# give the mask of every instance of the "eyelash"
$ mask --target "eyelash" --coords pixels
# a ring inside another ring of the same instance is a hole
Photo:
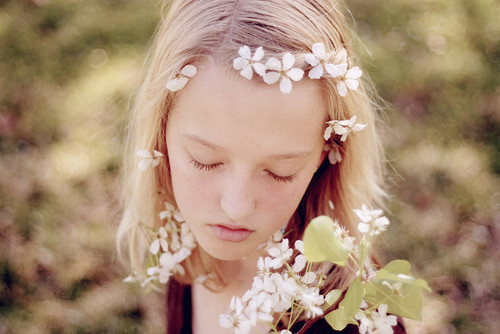
[[[209,164],[204,164],[192,159],[191,162],[194,166],[196,168],[200,170],[206,171],[210,171],[215,169],[221,165],[223,164],[221,163]],[[273,173],[269,171],[266,172],[275,180],[275,181],[285,183],[294,181],[295,177],[295,175],[287,176],[280,176]]]
[[[209,164],[203,164],[193,159],[191,161],[195,168],[205,171],[210,171],[216,168],[221,165],[221,163]]]
[[[275,180],[278,182],[284,182],[282,183],[288,182],[290,182],[294,181],[295,177],[295,175],[288,176],[282,177],[284,176],[279,176],[275,174],[268,171],[267,173]]]

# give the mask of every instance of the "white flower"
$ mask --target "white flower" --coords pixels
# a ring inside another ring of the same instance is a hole
[[[271,257],[264,257],[266,258],[259,257],[257,264],[259,274],[262,274],[270,272],[271,267],[271,263],[272,259]]]
[[[178,223],[184,222],[184,220],[179,210],[174,207],[171,203],[166,202],[164,204],[165,206],[165,210],[160,212],[159,216],[161,220],[174,218]]]
[[[183,246],[189,249],[194,249],[196,246],[196,241],[194,237],[187,224],[183,223],[182,225],[181,223],[181,242]]]
[[[157,237],[152,243],[149,249],[152,254],[157,254],[160,249],[160,245],[164,252],[168,252],[168,244],[167,240],[168,234],[164,227],[160,227],[159,232]]]
[[[291,331],[287,330],[284,330],[280,331],[280,334],[293,334]]]
[[[141,171],[146,171],[149,167],[153,168],[159,165],[160,161],[160,158],[164,156],[161,152],[154,150],[153,149],[153,154],[145,149],[141,149],[136,152],[136,154],[141,158],[138,165],[138,166]]]
[[[291,92],[292,88],[292,81],[298,81],[302,79],[304,71],[298,68],[293,68],[294,62],[295,64],[295,59],[293,55],[287,52],[283,57],[283,62],[281,62],[275,58],[269,58],[265,65],[267,70],[271,70],[263,76],[264,81],[268,84],[273,84],[280,81],[280,89],[283,93],[287,94]]]
[[[264,76],[266,69],[264,65],[258,62],[264,57],[264,52],[262,47],[258,47],[252,57],[250,49],[247,45],[240,47],[239,52],[240,57],[233,59],[233,66],[236,70],[240,70],[241,75],[251,81],[253,75],[253,71],[254,71],[261,76]]]
[[[171,91],[173,92],[177,91],[181,89],[186,85],[190,78],[196,75],[197,71],[196,67],[192,65],[185,65],[177,75],[166,84],[166,88]]]
[[[337,84],[337,88],[339,95],[343,97],[347,95],[347,88],[356,91],[359,85],[358,79],[361,77],[362,73],[361,69],[357,66],[353,67],[346,71],[347,67],[346,65],[345,70],[343,67],[338,69],[340,73],[339,76],[341,79]]]
[[[337,83],[337,88],[339,95],[343,97],[347,95],[347,89],[357,90],[359,84],[358,79],[361,77],[362,73],[361,69],[357,66],[355,66],[349,69],[347,58],[347,51],[343,48],[337,52],[336,57],[337,62],[334,64],[330,63],[326,63],[326,59],[323,58],[323,63],[325,63],[325,70],[334,78],[338,78],[339,80]]]
[[[272,248],[268,250],[269,256],[270,254],[273,258],[270,264],[271,268],[277,269],[283,266],[283,264],[289,260],[293,253],[293,249],[289,248],[289,244],[288,239],[283,239],[283,240],[280,245]]]
[[[334,120],[326,122],[328,125],[324,132],[324,137],[325,141],[328,141],[333,133],[341,137],[340,139],[343,143],[351,133],[361,131],[368,125],[364,124],[356,123],[356,116],[354,115],[348,120]]]
[[[379,304],[378,311],[371,311],[361,310],[354,316],[360,322],[359,331],[362,334],[372,333],[383,334],[393,334],[393,328],[391,327],[397,325],[397,317],[394,315],[387,315],[387,304]]]
[[[323,311],[321,307],[324,303],[324,297],[319,293],[319,289],[315,288],[309,288],[305,289],[302,289],[297,299],[304,308],[306,312],[306,317],[311,318],[322,315]]]
[[[324,45],[321,43],[316,43],[312,45],[312,53],[310,53],[305,55],[305,61],[313,67],[309,72],[308,75],[311,79],[318,79],[322,77],[324,72],[323,68],[326,64],[328,60]]]
[[[379,216],[384,212],[381,210],[369,210],[366,205],[362,205],[362,210],[354,210],[354,211],[362,221],[358,225],[358,230],[362,233],[368,233],[368,231],[370,235],[377,235],[386,230],[390,223],[388,219],[384,216],[383,218]]]
[[[374,210],[370,210],[364,203],[359,211],[358,209],[353,210],[364,223],[369,222],[381,216],[383,212],[382,210],[378,209]]]
[[[156,266],[149,267],[146,272],[148,277],[142,284],[143,286],[152,281],[157,281],[162,284],[167,283],[171,276],[177,273],[181,275],[185,274],[184,268],[181,264],[185,259],[191,255],[191,251],[197,246],[193,235],[186,223],[184,223],[179,211],[171,204],[164,202],[166,210],[162,211],[159,215],[161,219],[167,221],[157,231],[151,244],[149,250],[152,254],[157,255]]]
[[[229,329],[233,329],[235,333],[239,333],[244,334],[249,333],[252,327],[251,321],[242,313],[243,309],[243,305],[241,299],[236,297],[233,297],[230,304],[230,314],[223,314],[219,316],[219,325],[224,328]]]
[[[250,299],[247,307],[245,311],[247,315],[250,319],[252,324],[255,326],[258,321],[266,323],[270,323],[273,321],[272,310],[272,301],[270,296],[266,292],[262,292],[255,296],[251,299]]]

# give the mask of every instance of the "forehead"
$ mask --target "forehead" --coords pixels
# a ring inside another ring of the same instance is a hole
[[[193,134],[211,136],[218,140],[225,136],[237,140],[242,137],[247,141],[257,143],[265,141],[281,144],[296,142],[298,146],[306,146],[311,145],[321,136],[326,118],[326,113],[319,82],[305,78],[298,82],[293,82],[293,88],[291,94],[285,94],[280,91],[279,84],[267,85],[256,73],[250,81],[240,75],[238,71],[227,66],[223,67],[212,62],[206,61],[197,66],[198,72],[180,92],[174,108],[169,116],[169,122]]]

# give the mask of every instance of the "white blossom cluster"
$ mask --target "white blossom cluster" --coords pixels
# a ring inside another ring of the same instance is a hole
[[[327,142],[331,138],[332,134],[340,136],[340,141],[345,142],[348,136],[352,133],[361,131],[367,126],[364,124],[356,123],[356,116],[352,116],[349,120],[332,120],[327,122],[328,125],[324,132],[324,138]]]
[[[185,222],[179,211],[171,203],[165,203],[165,209],[159,213],[160,219],[166,222],[155,233],[149,249],[156,265],[150,267],[146,269],[147,278],[142,283],[142,287],[153,281],[156,281],[162,284],[166,284],[172,275],[178,273],[182,275],[185,273],[184,269],[181,264],[191,253],[196,246],[195,238]],[[126,277],[125,282],[133,282],[139,279],[136,277]]]
[[[359,329],[360,334],[393,334],[393,328],[391,328],[397,324],[397,317],[394,315],[387,315],[387,304],[380,304],[377,310],[372,310],[368,309],[367,303],[363,301],[361,307],[360,311],[354,316],[360,322]]]
[[[162,153],[154,149],[152,153],[150,151],[143,149],[141,149],[136,152],[137,155],[140,159],[138,164],[138,168],[142,171],[146,171],[149,168],[153,168],[157,167],[160,163],[160,159],[164,156],[163,155]]]
[[[361,210],[353,210],[362,221],[358,225],[358,229],[361,233],[368,234],[371,236],[379,235],[382,232],[386,230],[390,223],[388,219],[384,216],[381,217],[383,210],[369,210],[366,205],[362,205]]]
[[[175,92],[181,89],[188,83],[189,79],[195,76],[197,72],[196,66],[192,65],[185,65],[181,70],[174,78],[167,82],[166,87],[169,91]]]
[[[324,138],[326,142],[324,147],[324,151],[329,151],[328,156],[329,162],[333,165],[341,162],[342,158],[339,149],[338,145],[329,141],[333,134],[340,137],[340,141],[345,142],[348,136],[352,133],[361,131],[367,126],[364,124],[356,123],[356,116],[352,116],[349,120],[336,120],[328,121],[326,129],[324,131]]]
[[[239,48],[239,57],[233,60],[233,67],[244,77],[251,81],[254,72],[261,76],[267,84],[273,84],[279,82],[281,92],[287,94],[291,92],[292,88],[292,81],[300,81],[304,75],[303,69],[293,67],[296,61],[294,56],[288,52],[283,55],[282,61],[271,56],[264,65],[260,62],[264,56],[264,51],[262,47],[258,47],[253,56],[249,47],[245,45]],[[356,91],[359,85],[358,79],[361,77],[362,73],[358,66],[349,68],[347,57],[347,52],[344,48],[333,54],[335,62],[329,62],[332,55],[327,53],[322,43],[314,43],[311,48],[312,53],[305,54],[304,58],[307,63],[313,67],[308,74],[309,78],[314,79],[319,79],[327,75],[337,80],[337,89],[340,96],[346,96],[348,89]]]
[[[289,245],[288,238],[283,240],[268,247],[268,256],[259,258],[257,266],[258,270],[251,287],[242,297],[232,297],[229,313],[220,315],[219,322],[221,327],[230,329],[237,333],[243,334],[248,333],[259,323],[269,324],[274,333],[278,333],[273,321],[275,320],[274,316],[285,313],[292,309],[303,314],[309,319],[323,314],[322,306],[325,301],[323,296],[318,292],[322,282],[322,276],[310,270],[306,259],[303,253],[303,242],[299,240],[293,246],[301,253],[296,256],[292,265],[288,264],[294,251]],[[291,334],[290,330],[282,330],[279,334]]]

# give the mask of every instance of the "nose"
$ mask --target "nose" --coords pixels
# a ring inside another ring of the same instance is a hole
[[[220,206],[230,220],[238,222],[249,216],[255,210],[255,200],[251,192],[250,181],[248,178],[235,178],[237,177],[227,180],[220,199]]]

